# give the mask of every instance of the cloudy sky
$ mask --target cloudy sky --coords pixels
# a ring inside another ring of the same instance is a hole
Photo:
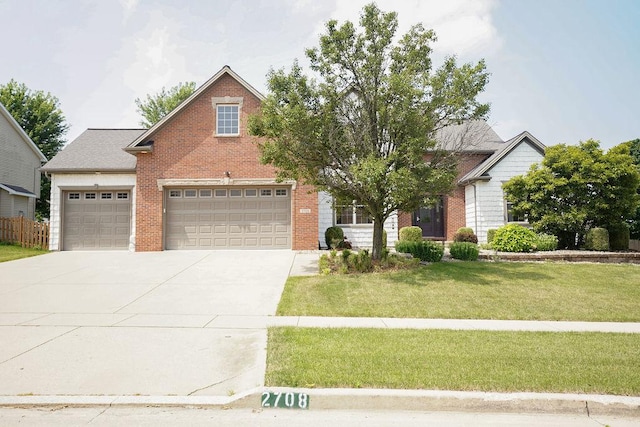
[[[327,19],[356,21],[366,0],[0,0],[0,36],[3,48],[0,64],[0,84],[13,78],[33,89],[45,90],[58,97],[70,127],[67,137],[72,140],[88,127],[140,127],[134,99],[184,81],[195,81],[199,86],[226,64],[264,94],[268,69],[289,67],[297,57],[304,66],[304,49],[315,45]],[[381,10],[399,12],[400,34],[419,21],[438,35],[434,59],[438,62],[446,55],[456,55],[461,63],[485,58],[492,78],[482,98],[493,105],[489,122],[504,140],[526,129],[545,144],[576,143],[590,138],[599,139],[605,148],[640,136],[640,0],[377,0]]]

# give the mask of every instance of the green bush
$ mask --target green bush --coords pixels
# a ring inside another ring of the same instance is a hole
[[[396,251],[404,253],[410,253],[415,258],[428,262],[440,262],[444,253],[444,248],[441,244],[430,241],[419,241],[421,242],[406,241],[402,241],[396,242]]]
[[[558,247],[558,238],[553,235],[543,233],[537,234],[536,245],[536,250],[541,251],[555,251]]]
[[[628,225],[624,223],[608,226],[610,249],[612,251],[626,251],[629,249],[630,233],[630,229]]]
[[[337,247],[344,239],[344,233],[342,228],[335,226],[333,226],[326,229],[325,234],[325,242],[328,248],[333,249]]]
[[[399,233],[399,241],[405,241],[420,242],[423,240],[422,235],[422,229],[417,226],[411,226],[407,227],[400,228]]]
[[[536,244],[537,236],[533,231],[518,224],[509,224],[496,230],[495,234],[491,243],[493,248],[498,251],[509,252],[529,252],[533,250]]]
[[[454,242],[467,242],[477,244],[478,240],[477,236],[473,233],[472,229],[467,227],[459,229],[455,234],[453,238]]]
[[[465,260],[474,261],[478,259],[479,251],[478,245],[474,243],[470,242],[454,242],[449,246],[450,253],[452,258],[461,260]]]
[[[607,230],[599,227],[595,227],[588,230],[585,237],[585,249],[595,251],[609,251],[609,234]]]
[[[495,234],[497,230],[495,229],[488,229],[487,232],[487,243],[490,244],[491,244],[494,238]]]

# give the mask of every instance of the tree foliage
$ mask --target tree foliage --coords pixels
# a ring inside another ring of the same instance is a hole
[[[576,146],[561,144],[547,148],[542,165],[533,165],[527,175],[515,177],[503,185],[506,197],[513,205],[514,215],[525,215],[536,231],[553,234],[559,237],[559,246],[572,248],[583,243],[585,234],[590,228],[616,226],[632,217],[639,202],[637,191],[640,180],[640,176],[631,156],[628,146],[622,144],[611,149],[606,154],[601,150],[598,141],[588,140]]]
[[[154,125],[186,99],[195,91],[196,86],[196,82],[188,82],[184,83],[180,82],[178,85],[171,87],[168,91],[163,87],[161,91],[153,95],[148,94],[144,100],[137,98],[135,101],[138,111],[142,115],[142,120],[138,123],[143,127],[148,128]]]
[[[252,134],[263,138],[260,142],[263,162],[275,165],[280,179],[295,179],[327,191],[338,200],[352,200],[365,207],[374,220],[373,257],[378,260],[381,256],[383,223],[395,210],[410,211],[433,201],[433,197],[450,191],[456,172],[456,157],[453,152],[462,144],[449,144],[446,151],[436,141],[436,132],[449,125],[487,117],[489,106],[476,100],[489,80],[484,63],[457,65],[454,57],[447,58],[442,66],[434,70],[430,57],[432,44],[436,39],[434,32],[415,24],[396,44],[397,14],[381,12],[373,3],[363,8],[358,29],[348,21],[339,26],[335,20],[329,21],[317,47],[305,51],[317,79],[309,78],[295,61],[289,72],[271,70],[268,76],[269,95],[262,105],[261,113],[250,119],[249,129]]]
[[[23,83],[19,83],[12,79],[6,85],[0,85],[0,101],[41,151],[47,159],[51,159],[63,146],[66,141],[64,136],[69,127],[60,106],[58,98],[41,90],[33,91]],[[41,193],[36,204],[36,216],[40,218],[49,217],[50,180],[42,174],[41,181]]]
[[[622,144],[629,148],[630,153],[639,172],[640,172],[640,137]],[[628,222],[630,230],[630,237],[633,239],[640,239],[640,204],[636,210],[635,214]],[[640,186],[637,191],[640,195]]]

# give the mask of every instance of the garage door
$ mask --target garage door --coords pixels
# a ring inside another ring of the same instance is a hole
[[[131,212],[131,196],[129,191],[116,190],[112,191],[106,190],[98,191],[69,191],[63,193],[64,201],[64,215],[62,227],[63,250],[117,250],[128,249],[130,232]]]
[[[167,189],[166,194],[166,249],[206,249],[229,248],[282,249],[291,247],[291,202],[290,189],[274,187],[270,188],[185,188]]]

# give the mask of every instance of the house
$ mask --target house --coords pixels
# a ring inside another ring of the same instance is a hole
[[[370,246],[372,227],[367,216],[359,206],[335,206],[330,197],[298,182],[276,180],[274,167],[260,163],[258,147],[246,128],[248,116],[257,111],[264,97],[226,65],[174,110],[149,129],[88,129],[42,168],[52,177],[50,249],[55,250],[125,249],[139,251],[156,251],[168,249],[285,249],[302,250],[317,249],[324,241],[324,230],[335,223],[343,228],[357,246]],[[422,209],[417,215],[400,213],[391,217],[386,224],[389,242],[396,240],[398,227],[415,223],[423,225],[426,237],[450,238],[452,229],[470,223],[484,229],[496,226],[492,218],[486,217],[485,209],[503,209],[502,190],[493,204],[486,199],[507,176],[525,173],[532,162],[541,160],[543,145],[528,134],[505,143],[483,122],[477,122],[478,130],[487,134],[470,150],[455,195],[443,195],[441,205]],[[475,188],[480,197],[467,201],[472,194],[466,188]],[[461,134],[461,129],[448,130],[455,137]],[[530,158],[524,155],[532,150],[538,154]]]
[[[14,217],[23,216],[30,219],[34,219],[35,215],[36,199],[40,197],[40,187],[41,179],[40,166],[47,160],[43,154],[2,104],[0,102],[0,217]]]

